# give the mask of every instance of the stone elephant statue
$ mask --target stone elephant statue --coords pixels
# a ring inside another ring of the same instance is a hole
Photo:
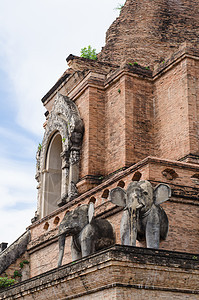
[[[165,184],[161,184],[157,185],[154,189],[149,181],[144,180],[142,181],[137,181],[131,182],[128,186],[126,191],[120,187],[116,187],[110,191],[110,198],[111,202],[119,206],[124,207],[123,216],[122,216],[120,228],[121,242],[124,245],[136,246],[136,240],[142,241],[146,239],[146,244],[147,248],[159,248],[159,244],[160,240],[166,239],[168,232],[168,219],[164,209],[159,205],[168,200],[171,195],[171,190],[169,186]]]
[[[112,225],[105,219],[94,219],[94,203],[91,202],[89,205],[84,204],[78,207],[71,211],[66,212],[65,216],[59,226],[58,238],[59,242],[59,250],[58,267],[61,266],[64,252],[65,242],[65,236],[72,236],[71,248],[72,260],[76,260],[91,254],[98,250],[105,248],[115,243],[115,236]]]

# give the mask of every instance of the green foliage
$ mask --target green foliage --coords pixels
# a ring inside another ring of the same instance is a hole
[[[19,264],[21,269],[22,269],[24,265],[23,262],[19,262],[21,263]]]
[[[121,93],[121,89],[118,89],[118,93]]]
[[[192,258],[192,259],[197,260],[198,258],[198,257],[194,255]]]
[[[136,62],[132,63],[135,65],[133,66],[138,66],[138,63]]]
[[[27,260],[23,260],[22,263],[21,261],[19,265],[21,269],[23,268],[24,264],[29,264],[29,261]]]
[[[38,149],[39,150],[41,151],[42,149],[42,144],[40,143],[39,142]]]
[[[21,277],[22,275],[20,271],[16,270],[15,269],[13,277],[15,278],[16,277]]]
[[[89,45],[87,48],[85,47],[81,49],[81,57],[90,59],[94,60],[98,60],[97,59],[96,49],[91,49],[93,48]]]
[[[123,9],[124,4],[118,4],[118,6],[114,9],[121,11],[122,7]]]
[[[132,63],[129,62],[128,64],[131,66],[132,66]]]
[[[7,277],[0,277],[0,289],[2,289],[10,286],[14,284],[15,282],[15,280],[14,279],[10,279]]]
[[[65,142],[66,138],[62,138],[63,144]]]

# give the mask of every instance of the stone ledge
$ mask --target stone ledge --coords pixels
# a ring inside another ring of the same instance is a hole
[[[180,61],[186,57],[197,59],[199,59],[199,49],[195,46],[189,43],[185,42],[181,44],[181,45],[178,49],[178,50],[174,52],[171,56],[167,58],[161,63],[155,65],[154,67],[153,78],[155,78],[157,77],[166,69],[170,68]]]
[[[27,246],[30,241],[31,238],[30,231],[28,230],[23,234],[7,248],[2,252],[0,254],[0,274],[1,274],[13,263],[23,254],[24,254],[27,249]]]
[[[151,290],[155,290],[176,293],[174,292],[188,295],[193,294],[199,294],[199,257],[195,254],[177,252],[142,248],[126,246],[116,245],[82,259],[52,270],[32,278],[0,292],[0,299],[39,299],[72,299],[81,297],[83,295],[87,295],[88,299],[93,299],[94,294],[99,290],[103,294],[104,290],[109,289],[110,295],[113,288],[117,286],[121,288],[129,287],[131,295],[138,289]]]

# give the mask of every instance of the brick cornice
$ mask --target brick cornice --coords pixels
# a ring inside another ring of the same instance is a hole
[[[127,286],[133,290],[138,289],[175,292],[184,294],[199,294],[198,280],[199,272],[199,260],[196,254],[178,252],[127,246],[116,245],[77,261],[70,263],[59,268],[56,268],[8,288],[7,290],[0,292],[1,299],[16,299],[22,297],[26,300],[31,295],[39,300],[45,298],[48,294],[48,299],[73,299],[80,296],[86,295],[92,299],[92,295],[98,291],[102,291],[108,287],[110,291],[114,286],[123,287]],[[102,280],[97,280],[98,275]],[[188,280],[191,275],[192,280]]]

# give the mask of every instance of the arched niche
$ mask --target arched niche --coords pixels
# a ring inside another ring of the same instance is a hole
[[[122,188],[126,187],[125,186],[125,182],[122,180],[120,180],[117,185],[118,186]]]
[[[61,158],[62,148],[62,140],[61,135],[57,131],[52,137],[49,143],[46,154],[45,165],[45,169],[43,181],[44,183],[44,189],[43,193],[44,193],[43,197],[45,200],[43,204],[43,209],[44,215],[47,215],[52,212],[58,208],[58,202],[60,201],[61,197],[62,172],[62,162]]]
[[[139,181],[141,179],[142,175],[139,171],[138,171],[134,173],[132,179],[132,181]]]
[[[162,171],[162,175],[168,180],[173,180],[177,178],[178,176],[178,175],[175,170],[170,168],[167,168]]]
[[[74,102],[67,97],[59,94],[55,98],[53,108],[49,114],[41,147],[38,148],[37,155],[36,180],[38,181],[38,193],[37,218],[41,218],[47,215],[74,198],[78,195],[78,191],[76,185],[79,179],[79,168],[80,152],[84,130],[84,126],[77,107]]]

